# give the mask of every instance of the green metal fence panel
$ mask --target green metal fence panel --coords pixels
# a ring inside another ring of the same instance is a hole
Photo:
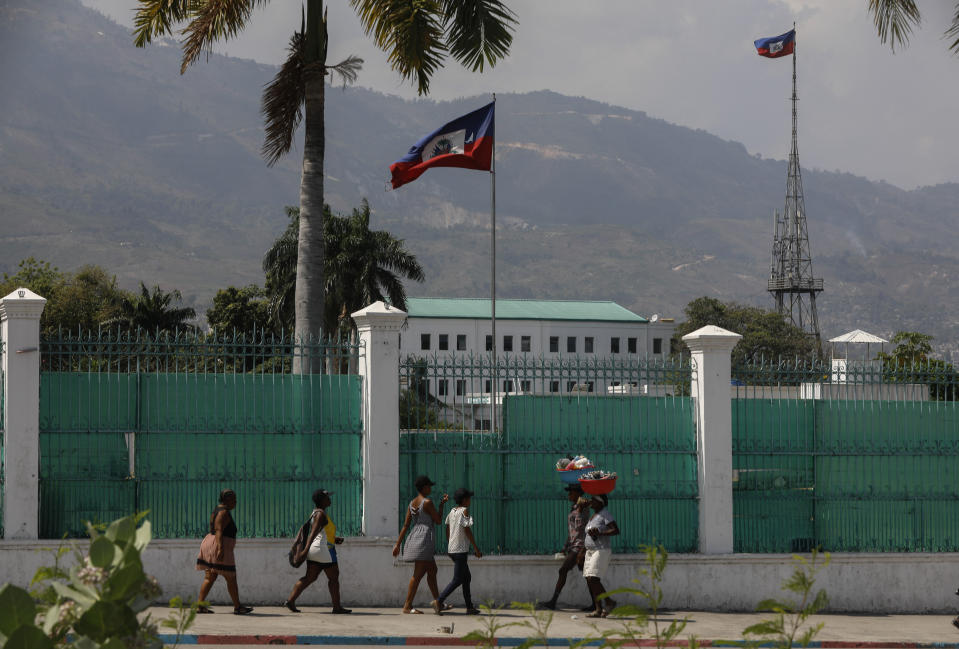
[[[698,543],[698,491],[693,401],[687,396],[640,396],[651,384],[665,393],[688,393],[689,366],[602,360],[565,359],[559,362],[503,358],[495,366],[486,359],[435,359],[408,359],[401,368],[401,381],[417,398],[401,400],[401,420],[400,489],[398,505],[402,513],[415,494],[413,479],[424,473],[437,483],[433,493],[452,492],[461,485],[475,491],[471,508],[476,520],[475,535],[484,552],[518,554],[554,553],[563,547],[569,506],[555,467],[556,461],[570,453],[587,455],[598,468],[617,472],[619,478],[609,506],[624,532],[612,541],[618,552],[634,552],[640,543],[662,542],[670,551],[695,551]],[[497,399],[500,406],[495,433],[483,429],[490,415],[475,407],[489,409],[489,395],[483,389],[496,373],[505,388],[516,387]],[[580,388],[572,394],[535,394],[538,384],[544,391],[571,384]],[[457,383],[479,390],[472,395],[467,388],[454,393]],[[445,551],[445,539],[438,536],[437,551]]]
[[[197,337],[178,338],[166,346],[150,341],[97,339],[95,346],[88,337],[72,343],[62,338],[42,350],[40,425],[41,463],[41,536],[48,538],[85,535],[86,521],[105,522],[135,511],[149,510],[155,536],[165,538],[203,536],[220,490],[229,487],[238,493],[237,519],[240,537],[285,537],[293,535],[312,509],[311,493],[319,487],[336,492],[331,515],[344,535],[359,533],[362,521],[361,384],[357,375],[291,375],[289,345],[246,346],[226,364]],[[337,361],[343,346],[315,346],[313,350]]]
[[[5,425],[5,384],[3,367],[0,363],[0,539],[4,538],[4,499],[5,477],[4,427]],[[6,353],[4,341],[0,337],[0,356]]]
[[[741,368],[733,408],[735,550],[745,552],[788,552],[819,546],[828,551],[882,552],[959,551],[959,402],[955,401],[959,381],[952,369],[947,372],[939,365],[902,368],[872,361],[844,369],[840,380],[821,367],[781,365]]]

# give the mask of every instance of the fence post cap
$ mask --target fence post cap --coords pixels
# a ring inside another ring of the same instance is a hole
[[[372,326],[383,327],[399,327],[406,321],[407,313],[402,310],[387,304],[382,301],[378,301],[350,314],[358,327],[368,327]]]
[[[19,287],[8,295],[0,299],[0,318],[4,319],[15,318],[19,319],[28,318],[39,318],[47,301],[45,298],[24,287]]]
[[[731,350],[743,336],[713,325],[707,325],[682,337],[682,339],[691,351],[710,350]]]

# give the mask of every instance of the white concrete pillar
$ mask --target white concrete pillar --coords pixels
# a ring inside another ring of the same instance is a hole
[[[692,384],[692,395],[695,400],[697,433],[699,500],[699,552],[705,554],[724,554],[733,552],[732,442],[731,401],[731,351],[742,336],[710,324],[682,337],[691,352],[694,369]]]
[[[363,534],[369,537],[395,537],[398,531],[397,492],[399,480],[399,332],[406,320],[407,313],[379,301],[351,314],[357,326],[361,344],[359,370],[362,381],[362,407],[364,423],[363,452]]]
[[[20,288],[0,300],[0,334],[4,343],[4,352],[2,356],[4,403],[4,537],[9,540],[37,539],[39,530],[39,392],[40,384],[39,323],[46,299],[25,288]]]

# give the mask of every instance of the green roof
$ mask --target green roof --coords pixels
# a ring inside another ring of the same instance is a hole
[[[648,320],[611,301],[536,300],[515,299],[496,299],[496,320],[545,320],[590,321],[644,323]],[[455,298],[407,297],[408,315],[415,318],[437,318],[486,319],[490,318],[490,300],[482,298]]]

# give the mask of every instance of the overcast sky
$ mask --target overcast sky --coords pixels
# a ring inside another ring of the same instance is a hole
[[[523,92],[544,89],[604,101],[743,143],[752,154],[785,159],[789,148],[791,64],[789,58],[765,59],[756,55],[752,40],[785,32],[796,22],[800,107],[800,159],[804,167],[846,171],[906,188],[959,181],[959,130],[955,119],[959,104],[959,58],[949,53],[942,35],[950,19],[951,2],[922,2],[923,28],[914,34],[908,48],[895,54],[879,42],[866,10],[867,0],[575,0],[507,0],[519,19],[511,55],[491,73],[472,75],[453,62],[432,81],[432,98],[444,99],[496,92]],[[328,0],[331,63],[353,53],[366,60],[358,85],[409,98],[416,92],[391,71],[384,55],[367,40],[347,0]],[[300,26],[300,1],[275,0],[257,11],[246,32],[218,50],[231,55],[274,64],[281,62],[289,35]],[[131,25],[136,0],[81,0],[122,23]]]

